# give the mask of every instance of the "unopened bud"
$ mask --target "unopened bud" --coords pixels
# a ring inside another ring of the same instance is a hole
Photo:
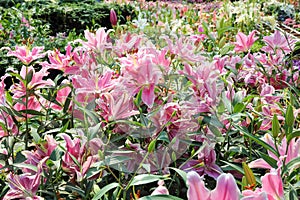
[[[116,13],[113,8],[112,10],[111,8],[110,13],[110,21],[112,25],[112,26],[116,26],[117,24],[117,20],[118,22]]]

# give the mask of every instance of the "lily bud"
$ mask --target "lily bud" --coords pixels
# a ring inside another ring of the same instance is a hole
[[[112,26],[116,26],[117,24],[118,19],[117,18],[116,11],[115,13],[114,9],[111,9],[110,12],[110,21],[112,25]]]

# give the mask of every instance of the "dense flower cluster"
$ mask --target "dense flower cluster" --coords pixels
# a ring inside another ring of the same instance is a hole
[[[3,170],[3,182],[8,183],[3,199],[81,199],[100,198],[119,199],[129,196],[133,199],[143,198],[144,190],[146,195],[170,198],[175,195],[191,200],[202,199],[236,199],[249,200],[284,199],[286,195],[297,195],[297,188],[293,186],[298,180],[300,148],[299,129],[299,64],[289,56],[298,43],[277,30],[266,36],[258,30],[231,32],[229,26],[225,32],[220,32],[220,25],[226,13],[212,14],[211,30],[208,25],[208,18],[189,30],[185,27],[167,28],[174,22],[161,21],[156,27],[164,27],[166,32],[154,38],[147,36],[151,22],[143,17],[145,13],[141,10],[138,18],[127,27],[118,26],[116,13],[112,10],[110,14],[114,29],[108,30],[102,27],[94,31],[86,30],[83,39],[71,40],[64,50],[43,51],[43,47],[21,46],[6,48],[8,56],[16,57],[22,64],[20,71],[10,68],[0,82],[0,147],[1,159],[0,166]],[[176,14],[184,16],[190,11],[187,7],[178,12],[165,8],[176,21]],[[158,181],[158,186],[153,191],[143,185]],[[14,81],[8,90],[4,80],[14,77]],[[253,51],[253,46],[259,42],[264,45],[257,51]],[[179,185],[187,190],[175,192],[171,190]],[[48,77],[54,72],[59,72],[53,80]],[[261,167],[269,171],[256,170]],[[227,44],[225,39],[232,39]],[[180,176],[172,175],[174,171]],[[188,30],[189,34],[182,34]]]

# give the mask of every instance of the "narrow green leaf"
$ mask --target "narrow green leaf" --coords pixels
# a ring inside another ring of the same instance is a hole
[[[244,170],[239,166],[222,160],[220,161],[228,165],[230,168],[235,170],[244,175],[245,175],[244,172]],[[255,177],[256,182],[260,184],[261,184],[261,180],[257,177]],[[223,166],[222,168],[224,168]]]
[[[234,106],[233,113],[238,113],[242,112],[245,108],[246,106],[242,103],[236,103]]]
[[[38,111],[30,109],[26,109],[28,110],[20,110],[19,112],[26,114],[35,115],[40,116],[44,116],[44,114]]]
[[[262,159],[266,161],[271,167],[276,169],[278,168],[277,164],[277,160],[276,160],[268,155],[264,153],[260,152],[258,152],[258,153]]]
[[[134,177],[133,178],[133,179],[129,186],[140,185],[146,184],[160,180],[162,180],[169,179],[165,176],[150,174],[140,174],[142,175],[138,175]]]
[[[92,200],[98,200],[102,198],[108,191],[117,187],[119,187],[119,184],[114,182],[115,183],[111,183],[107,185],[98,191],[95,195]]]
[[[25,81],[28,83],[30,83],[32,79],[33,75],[33,70],[31,70],[26,74]]]
[[[38,171],[37,168],[38,167],[30,164],[20,163],[15,163],[12,165],[21,169],[24,168],[32,170],[36,172]]]
[[[146,196],[138,199],[141,200],[183,200],[183,199],[170,195],[155,195],[151,196]]]
[[[180,175],[185,183],[187,182],[187,173],[186,172],[182,170],[177,168],[169,167],[169,169],[171,169],[175,171],[176,173]]]
[[[286,164],[282,172],[282,174],[284,174],[290,172],[290,171],[296,169],[294,168],[299,168],[300,164],[300,157],[298,157],[291,160],[291,161]]]
[[[152,140],[149,145],[148,148],[148,152],[151,153],[155,150],[155,145],[157,140]]]
[[[203,116],[203,120],[202,121],[206,124],[216,126],[214,127],[224,128],[224,124],[223,124],[214,116]]]
[[[69,190],[73,192],[77,193],[81,196],[84,197],[85,195],[85,193],[81,188],[70,185],[66,185],[66,190]]]
[[[66,100],[64,104],[63,113],[66,113],[69,109],[72,98],[72,92],[71,90],[67,98],[66,99]]]
[[[288,144],[293,138],[298,137],[300,136],[300,130],[296,131],[295,131],[288,135],[287,138]]]
[[[243,133],[245,137],[246,136],[249,137],[251,139],[262,146],[266,149],[270,151],[276,155],[278,157],[280,156],[278,152],[271,146],[262,140],[248,132],[249,131],[245,130],[245,127],[235,126],[235,128]]]

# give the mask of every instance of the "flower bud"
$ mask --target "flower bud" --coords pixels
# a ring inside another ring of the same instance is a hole
[[[111,8],[110,13],[110,21],[112,25],[112,26],[116,26],[117,24],[117,20],[118,22],[116,13],[113,8],[112,10]]]

